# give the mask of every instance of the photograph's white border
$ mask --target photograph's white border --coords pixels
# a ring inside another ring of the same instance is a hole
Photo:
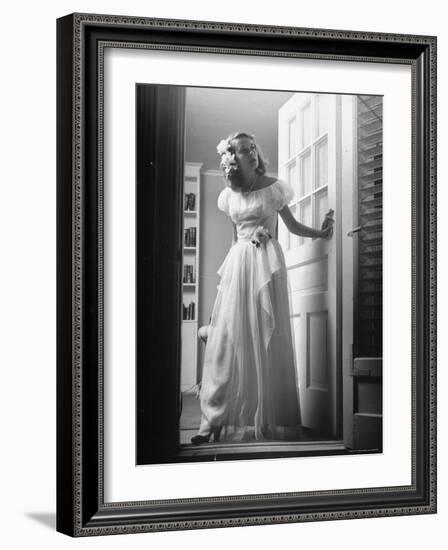
[[[106,48],[104,62],[105,87],[104,138],[105,255],[104,362],[104,497],[107,502],[185,498],[408,485],[411,481],[411,70],[409,65],[380,64],[232,55],[220,55]],[[231,461],[135,466],[135,84],[144,82],[180,85],[383,95],[384,162],[383,169],[384,191],[383,356],[383,411],[384,415],[383,450],[382,454]]]

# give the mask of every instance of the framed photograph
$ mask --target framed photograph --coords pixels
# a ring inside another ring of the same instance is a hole
[[[436,510],[436,37],[83,14],[72,14],[57,21],[58,59],[58,446],[57,530],[72,536],[80,536],[432,513]]]

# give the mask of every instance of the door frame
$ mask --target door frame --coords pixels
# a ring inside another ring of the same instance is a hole
[[[342,136],[340,141],[342,146],[341,163],[341,180],[349,193],[341,193],[341,235],[342,243],[341,250],[342,272],[342,317],[341,321],[342,329],[342,414],[343,423],[342,428],[343,441],[347,448],[353,448],[354,435],[353,430],[354,393],[353,372],[354,317],[357,282],[357,248],[355,240],[347,235],[355,227],[358,219],[357,196],[357,115],[356,96],[344,95],[341,99],[341,128],[347,128],[346,135]]]

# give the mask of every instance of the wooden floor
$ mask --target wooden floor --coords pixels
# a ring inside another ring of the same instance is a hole
[[[199,400],[197,399],[195,394],[183,393],[182,396],[182,412],[180,420],[180,441],[181,445],[190,444],[191,437],[196,434],[199,428],[200,420],[200,409]]]
[[[182,396],[182,411],[180,421],[180,444],[195,447],[191,443],[191,437],[196,434],[199,428],[200,420],[200,404],[195,394],[189,393],[184,393]],[[323,434],[319,434],[315,433],[311,430],[304,430],[300,441],[304,443],[315,442],[326,442],[331,441],[332,438],[327,437]],[[206,445],[206,447],[214,445],[211,443]],[[226,444],[236,446],[232,442]],[[249,445],[258,445],[254,442]],[[220,444],[222,447],[223,443]],[[279,442],[274,443],[279,444]]]

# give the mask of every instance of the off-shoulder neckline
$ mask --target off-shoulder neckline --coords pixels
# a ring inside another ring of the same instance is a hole
[[[265,186],[258,189],[254,189],[246,192],[236,191],[231,188],[232,187],[227,187],[229,190],[237,194],[247,196],[251,194],[271,188],[274,185],[280,181],[278,178],[271,183],[270,184]]]

